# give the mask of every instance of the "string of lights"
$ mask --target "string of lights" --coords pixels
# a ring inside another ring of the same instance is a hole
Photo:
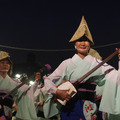
[[[5,48],[14,49],[18,50],[31,51],[45,52],[50,52],[63,51],[74,51],[74,49],[35,49],[23,48],[15,47],[3,45],[0,45],[0,47]],[[100,48],[107,47],[120,44],[120,42],[116,42],[118,43],[114,43],[103,45],[91,47],[94,48]]]

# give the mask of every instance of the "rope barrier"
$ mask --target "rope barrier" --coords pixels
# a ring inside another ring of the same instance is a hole
[[[5,48],[14,49],[19,50],[32,51],[45,52],[51,52],[64,51],[74,51],[74,49],[35,49],[23,48],[13,47],[4,45],[0,45],[0,47]],[[120,42],[116,42],[118,43],[113,43],[99,46],[91,47],[94,48],[100,48],[107,47],[120,44]]]
[[[120,42],[116,42],[118,43],[113,43],[104,45],[93,47],[91,48],[100,48],[107,47],[120,44]]]

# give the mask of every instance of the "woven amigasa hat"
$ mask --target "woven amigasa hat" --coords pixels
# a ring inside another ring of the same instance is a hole
[[[91,48],[90,47],[89,54],[97,59],[102,59],[102,57],[100,55],[95,49]]]
[[[78,40],[82,37],[85,36],[91,43],[91,45],[95,45],[94,44],[92,37],[92,36],[89,29],[86,21],[83,15],[82,18],[82,19],[78,28],[74,34],[69,42],[73,42]]]
[[[4,51],[0,51],[0,61],[6,59],[8,59],[10,63],[10,74],[12,74],[12,66],[13,64],[10,58],[9,53],[8,53]]]

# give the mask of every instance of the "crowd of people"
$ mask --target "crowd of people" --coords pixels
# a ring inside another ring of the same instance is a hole
[[[8,53],[4,51],[0,51],[0,120],[114,120],[112,119],[119,120],[120,118],[120,59],[120,49],[118,48],[115,49],[118,55],[118,71],[112,66],[106,63],[102,65],[96,70],[89,75],[84,79],[77,83],[78,80],[96,66],[102,62],[102,58],[97,51],[91,48],[94,44],[91,34],[84,16],[83,16],[79,26],[75,33],[69,42],[72,43],[75,48],[76,53],[73,57],[65,60],[51,73],[51,65],[47,64],[41,69],[34,71],[34,81],[35,81],[33,85],[29,86],[28,82],[29,78],[27,76],[23,76],[20,80],[11,78],[13,64]]]

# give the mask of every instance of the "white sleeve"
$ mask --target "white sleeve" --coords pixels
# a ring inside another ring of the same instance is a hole
[[[56,89],[57,91],[56,84],[55,86],[54,81],[58,81],[63,74],[67,65],[69,62],[69,60],[64,60],[66,61],[63,61],[53,73],[46,78],[45,79],[45,89],[46,89],[48,93],[55,94],[56,94]]]
[[[109,80],[114,83],[119,83],[120,85],[120,60],[118,63],[118,70],[116,70],[113,66],[109,65],[106,63],[101,67],[103,72],[106,74],[106,79]]]
[[[120,71],[120,60],[118,63],[118,71]]]
[[[119,86],[120,84],[120,60],[118,63],[118,81],[117,79]]]

